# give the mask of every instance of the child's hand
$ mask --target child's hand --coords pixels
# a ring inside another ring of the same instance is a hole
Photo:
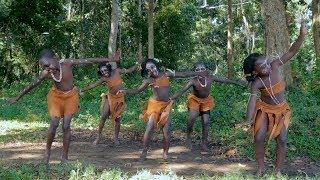
[[[11,97],[13,98],[9,98],[8,101],[10,104],[14,104],[18,102],[18,98],[16,97]]]
[[[121,94],[126,94],[125,90],[119,90],[116,94],[123,93]]]
[[[300,31],[301,36],[302,35],[306,35],[308,31],[306,26],[305,19],[303,18],[301,18],[300,23],[301,24]]]
[[[78,92],[81,97],[84,93],[83,90],[79,89],[78,88]]]
[[[119,61],[121,56],[121,51],[122,50],[118,49],[117,50],[113,56],[112,59],[115,61]]]

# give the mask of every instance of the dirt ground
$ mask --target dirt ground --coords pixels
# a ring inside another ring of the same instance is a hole
[[[92,145],[95,135],[93,131],[77,129],[79,130],[73,130],[72,140],[69,153],[69,158],[72,162],[77,160],[81,162],[93,164],[100,169],[105,169],[118,167],[128,173],[143,169],[148,169],[154,172],[164,171],[170,169],[174,171],[179,175],[188,176],[203,174],[213,175],[218,173],[244,171],[251,173],[255,173],[256,165],[254,159],[242,158],[238,157],[235,149],[228,149],[228,147],[223,147],[218,143],[214,144],[210,144],[211,153],[205,154],[201,153],[196,142],[193,149],[189,150],[185,147],[184,134],[178,133],[173,133],[173,137],[171,141],[170,154],[170,158],[168,162],[162,161],[162,140],[161,135],[157,135],[153,138],[147,160],[142,162],[138,159],[141,151],[141,138],[142,134],[136,133],[127,133],[121,134],[121,145],[116,147],[113,145],[112,136],[112,132],[107,132],[100,144],[95,147]],[[1,162],[7,166],[25,163],[32,163],[36,164],[41,162],[45,146],[45,142],[31,143],[9,143],[0,145],[0,154]],[[312,176],[320,172],[320,162],[313,162],[305,157],[300,157],[285,163],[283,173],[290,175],[305,175]],[[60,158],[62,145],[61,140],[61,136],[59,136],[52,146],[51,160],[50,163],[60,163]],[[269,172],[272,168],[271,163],[267,161]],[[43,131],[43,137],[47,133]]]

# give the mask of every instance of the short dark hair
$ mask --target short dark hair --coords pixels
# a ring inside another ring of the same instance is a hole
[[[110,74],[112,70],[112,68],[111,64],[106,62],[107,63],[100,63],[98,67],[98,72],[97,72],[100,77],[103,76],[103,75],[100,70],[101,68],[105,66],[109,72]]]
[[[51,49],[45,49],[41,51],[39,56],[39,60],[44,58],[49,59],[51,59],[55,57],[55,52]]]
[[[248,56],[248,57],[244,59],[243,66],[243,70],[247,81],[250,82],[254,81],[256,77],[253,73],[254,69],[255,63],[258,59],[258,58],[263,57],[263,54],[257,53],[253,53]]]
[[[146,60],[142,62],[141,67],[141,76],[144,77],[148,74],[148,72],[146,68],[146,64],[148,63],[152,63],[156,65],[154,66],[156,66],[158,70],[158,65],[156,61],[153,59],[146,59]]]

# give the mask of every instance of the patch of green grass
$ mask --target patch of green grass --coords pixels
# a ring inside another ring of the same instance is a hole
[[[77,180],[100,179],[129,180],[139,180],[162,179],[178,180],[187,179],[210,180],[253,180],[257,179],[257,177],[251,174],[245,172],[221,173],[211,176],[205,174],[199,175],[195,175],[191,177],[185,177],[176,175],[173,171],[169,171],[154,173],[152,173],[148,170],[140,170],[133,174],[128,174],[124,172],[120,169],[97,169],[94,165],[90,164],[83,164],[79,162],[72,163],[64,164],[59,164],[51,165],[49,170],[42,164],[37,165],[29,164],[24,164],[12,167],[0,166],[0,179],[64,179]],[[263,180],[282,180],[293,179],[297,180],[302,179],[319,179],[319,176],[309,177],[305,175],[297,176],[277,175],[273,173],[270,173],[258,178]]]

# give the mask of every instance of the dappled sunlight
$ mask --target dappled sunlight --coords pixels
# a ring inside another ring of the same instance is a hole
[[[48,127],[48,125],[47,123],[39,122],[30,122],[28,123],[15,121],[3,120],[1,121],[0,122],[0,135],[6,135],[11,132],[15,132],[13,131],[18,130],[20,131],[34,129]]]

